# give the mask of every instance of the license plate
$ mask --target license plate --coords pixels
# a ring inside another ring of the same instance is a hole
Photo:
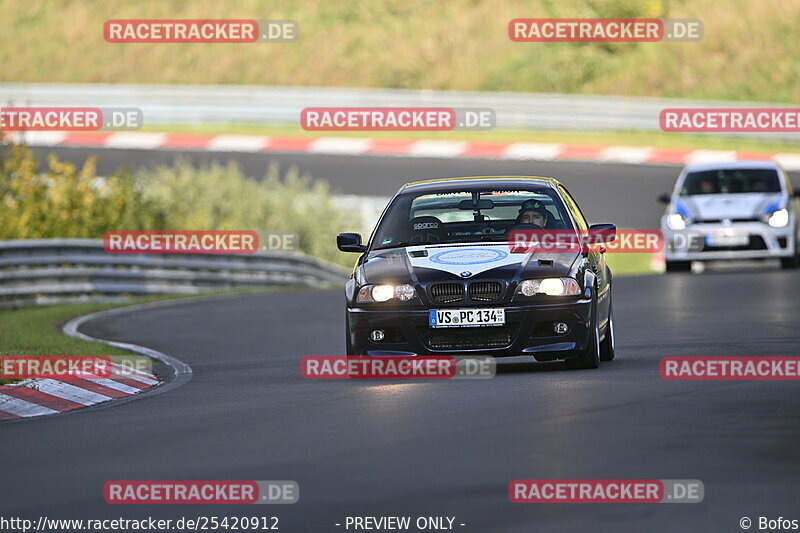
[[[460,309],[430,310],[429,315],[429,326],[435,328],[458,327],[493,326],[505,325],[505,309],[501,308],[487,309],[482,308],[480,309]]]
[[[744,232],[729,230],[723,230],[707,236],[707,243],[712,246],[728,246],[732,247],[739,246],[745,246],[749,244],[749,234]]]

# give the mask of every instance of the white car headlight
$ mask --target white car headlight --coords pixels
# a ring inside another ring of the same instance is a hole
[[[395,298],[402,301],[410,301],[416,297],[416,290],[412,285],[408,284],[397,285],[397,286],[385,284],[379,285],[366,285],[361,288],[357,296],[357,303],[385,302]]]
[[[533,296],[539,294],[543,294],[551,296],[566,296],[577,295],[581,293],[580,287],[575,279],[571,278],[546,278],[544,279],[523,280],[519,285],[516,292],[525,296]]]
[[[683,216],[677,213],[669,214],[666,220],[667,226],[672,230],[682,230],[686,228],[686,221]]]
[[[394,296],[394,287],[390,285],[377,285],[372,288],[371,295],[373,300],[377,302],[382,302],[387,301]]]
[[[787,226],[789,222],[789,214],[788,210],[784,208],[774,212],[770,215],[767,221],[770,226],[776,228],[782,228]]]

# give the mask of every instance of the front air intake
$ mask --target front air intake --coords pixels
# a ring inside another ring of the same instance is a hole
[[[451,303],[462,302],[464,299],[464,286],[460,283],[440,283],[432,286],[430,289],[431,300],[436,303]]]

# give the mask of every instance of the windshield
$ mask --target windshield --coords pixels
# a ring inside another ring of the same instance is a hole
[[[780,182],[777,172],[772,169],[728,169],[726,170],[714,170],[688,173],[684,181],[680,192],[681,196],[709,194],[756,193],[775,193],[781,191]]]
[[[508,233],[514,228],[573,229],[560,198],[554,190],[549,188],[534,189],[457,191],[433,194],[406,194],[397,197],[387,211],[375,233],[372,249],[382,249],[409,245],[490,241],[504,242]]]

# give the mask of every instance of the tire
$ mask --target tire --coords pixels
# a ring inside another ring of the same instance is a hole
[[[795,269],[798,265],[798,256],[793,256],[791,257],[784,257],[780,258],[781,266],[782,269]]]
[[[609,304],[609,314],[606,335],[600,345],[600,361],[610,361],[614,359],[615,355],[615,335],[613,315],[613,305]]]
[[[600,360],[600,353],[599,330],[596,299],[593,305],[592,320],[593,326],[589,337],[587,349],[579,353],[577,357],[570,358],[565,360],[565,366],[569,369],[593,369],[598,368]]]
[[[347,317],[345,322],[346,330],[346,356],[352,356],[356,355],[354,352],[351,341],[350,328],[349,324],[349,320]]]
[[[691,261],[666,261],[665,264],[666,268],[666,272],[687,272],[691,271]]]

